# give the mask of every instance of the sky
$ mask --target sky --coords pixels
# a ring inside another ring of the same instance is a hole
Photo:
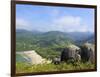
[[[31,31],[39,31],[43,32],[54,31],[69,32],[94,32],[94,9],[90,8],[82,8],[70,7],[66,7],[50,6],[34,5],[33,5],[17,4],[16,7],[16,29],[23,29]]]

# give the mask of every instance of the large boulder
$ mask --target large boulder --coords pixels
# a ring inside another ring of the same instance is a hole
[[[81,60],[80,52],[80,48],[77,46],[72,44],[70,45],[69,45],[65,48],[63,50],[61,54],[61,61],[66,61],[67,62],[69,60],[77,61]]]
[[[81,57],[84,62],[88,61],[92,63],[96,62],[95,61],[95,46],[93,44],[89,43],[84,43],[81,47]]]

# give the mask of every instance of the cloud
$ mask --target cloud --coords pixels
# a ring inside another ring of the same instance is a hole
[[[90,31],[87,24],[84,19],[78,16],[66,15],[68,16],[62,16],[57,18],[53,20],[53,24],[54,26],[62,31],[67,32],[72,32],[76,31],[83,32]]]
[[[88,26],[80,25],[82,26],[78,26],[71,28],[67,28],[67,31],[70,32],[85,32],[89,31],[87,27]]]
[[[59,16],[53,15],[52,19],[51,17],[52,21],[40,20],[42,19],[38,20],[31,20],[33,21],[26,20],[22,18],[17,18],[16,21],[16,28],[19,29],[32,30],[45,31],[43,32],[51,31],[55,31],[70,32],[76,32],[74,31],[79,32],[85,32],[89,31],[93,32],[94,27],[92,28],[91,26],[91,29],[87,23],[86,23],[84,19],[78,16],[67,15],[65,16]],[[58,14],[58,12],[56,13],[55,11],[55,14]]]
[[[81,18],[80,17],[68,16],[64,16],[60,17],[54,20],[54,23],[61,26],[77,26],[81,24]]]
[[[16,29],[20,29],[31,30],[31,26],[30,22],[22,18],[16,18]]]

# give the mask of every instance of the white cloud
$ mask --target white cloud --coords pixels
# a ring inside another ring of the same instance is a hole
[[[94,26],[93,28],[89,28],[89,26],[85,21],[84,19],[78,16],[73,16],[69,15],[65,16],[56,16],[54,15],[52,19],[52,21],[46,22],[44,21],[46,20],[38,20],[38,23],[37,21],[36,23],[37,19],[36,21],[34,19],[32,23],[32,20],[31,22],[28,20],[26,20],[22,18],[17,18],[16,21],[16,28],[19,29],[31,30],[46,31],[56,31],[71,32],[76,32],[74,31],[79,32],[85,32],[89,31],[93,32]],[[56,12],[55,13],[56,15]]]
[[[20,29],[31,30],[31,26],[30,22],[29,22],[26,20],[22,18],[16,18],[16,29]]]
[[[88,25],[86,24],[85,20],[78,16],[74,16],[69,15],[65,16],[62,16],[53,20],[53,24],[54,26],[62,31],[68,32],[72,32],[76,31],[83,32],[89,31]]]
[[[83,25],[79,26],[78,26],[75,28],[76,27],[68,29],[68,32],[87,32],[88,30],[88,28],[86,26]]]
[[[63,16],[58,18],[56,19],[55,19],[54,23],[61,26],[79,26],[81,23],[81,18],[80,17],[68,16]]]

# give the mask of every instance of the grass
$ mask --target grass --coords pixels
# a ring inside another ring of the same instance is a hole
[[[79,62],[81,63],[75,63],[75,65],[74,65],[70,63],[61,63],[57,65],[51,63],[49,64],[42,64],[34,65],[30,65],[25,63],[17,62],[16,65],[16,73],[26,73],[39,72],[46,72],[59,71],[63,71],[76,70],[81,70],[90,69],[94,69],[95,65],[88,62],[86,63]]]

